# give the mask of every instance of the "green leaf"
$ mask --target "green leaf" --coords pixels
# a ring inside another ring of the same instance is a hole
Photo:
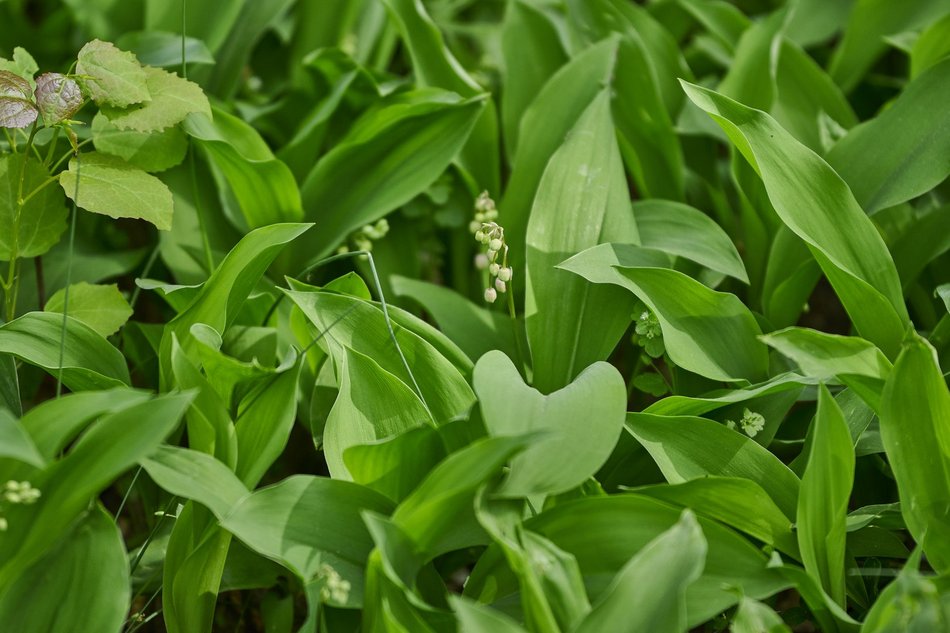
[[[632,633],[647,630],[663,633],[680,633],[687,630],[686,589],[700,577],[705,563],[707,545],[702,530],[690,510],[685,510],[676,524],[643,547],[620,571],[591,611],[576,629],[577,633],[596,633],[602,631],[611,631]]]
[[[84,323],[104,337],[108,337],[118,331],[132,315],[133,311],[116,285],[96,285],[80,282],[69,287],[68,315]],[[63,313],[66,290],[62,289],[53,294],[48,300],[44,309],[46,312]]]
[[[526,629],[522,628],[518,623],[501,612],[481,603],[458,596],[450,594],[448,600],[454,611],[458,621],[459,633],[527,633]]]
[[[589,249],[562,263],[560,268],[573,272],[594,283],[618,285],[632,292],[649,307],[660,323],[667,352],[674,363],[683,368],[715,380],[732,381],[755,381],[765,377],[768,365],[767,348],[756,338],[762,333],[753,315],[735,295],[714,291],[680,272],[658,267],[663,265],[654,251],[621,244],[604,244]]]
[[[744,597],[740,602],[739,607],[732,621],[731,629],[732,633],[791,633],[791,629],[785,623],[779,615],[768,606],[758,601]]]
[[[349,447],[391,437],[424,424],[434,424],[430,414],[410,387],[396,376],[386,371],[370,357],[343,346],[344,356],[340,362],[339,394],[328,416],[323,436],[324,452],[330,474],[336,479],[352,479],[344,463],[344,451]]]
[[[28,195],[49,180],[50,174],[44,165],[31,157],[6,154],[0,157],[0,260],[9,261],[15,258],[32,257],[43,254],[59,241],[61,235],[66,229],[67,212],[61,192],[54,187],[46,186],[19,208],[18,201],[20,194],[20,176],[23,175],[23,195]]]
[[[354,481],[379,492],[397,502],[407,497],[435,466],[446,457],[446,450],[438,433],[429,426],[418,426],[387,439],[352,446],[343,452],[343,462]]]
[[[786,225],[808,244],[861,335],[877,345],[890,358],[895,357],[905,328],[909,320],[896,270],[881,236],[859,206],[845,183],[821,158],[799,143],[770,117],[762,112],[751,109],[707,89],[684,83],[687,95],[719,124],[762,179],[775,210]]]
[[[429,90],[401,95],[399,99],[368,112],[330,152],[324,154],[302,184],[301,193],[304,208],[310,210],[305,219],[319,222],[321,230],[308,237],[294,253],[295,266],[302,267],[330,253],[353,230],[378,219],[425,191],[444,171],[466,140],[485,103],[482,97],[464,100],[442,91]]]
[[[207,97],[198,85],[169,72],[153,67],[145,67],[148,91],[150,98],[146,103],[121,109],[117,107],[103,106],[101,110],[114,126],[124,130],[132,130],[148,133],[161,131],[179,123],[192,113],[201,113],[211,117],[211,109]]]
[[[64,317],[59,314],[43,312],[32,312],[0,326],[0,353],[11,354],[30,364],[40,367],[55,377],[62,375],[63,384],[73,391],[118,387],[130,384],[129,372],[122,354],[93,329],[72,317],[66,317],[66,341],[62,358],[60,363],[60,346]]]
[[[518,370],[502,352],[492,351],[483,356],[476,365],[473,382],[480,401],[482,416],[490,436],[506,436],[538,432],[538,437],[529,448],[512,460],[508,476],[496,494],[516,497],[540,494],[558,494],[579,486],[595,474],[608,459],[623,429],[627,399],[623,380],[618,371],[607,363],[599,362],[588,367],[569,385],[546,396],[524,384]]]
[[[83,76],[83,82],[92,99],[98,104],[103,105],[107,104],[121,108],[148,101],[155,96],[150,94],[146,71],[132,53],[119,50],[113,44],[96,39],[84,45],[78,54],[76,69],[78,75]]]
[[[111,516],[97,506],[78,522],[72,532],[23,573],[0,597],[0,622],[10,629],[22,633],[43,633],[51,631],[66,633],[84,633],[89,631],[116,632],[121,631],[130,606],[129,564],[123,539]]]
[[[92,122],[93,141],[97,151],[124,159],[132,166],[150,172],[160,172],[180,164],[185,158],[187,151],[187,138],[180,129],[173,127],[158,133],[146,133],[133,130],[122,130],[112,124],[106,116],[97,113]]]
[[[948,36],[950,32],[950,12],[940,19],[935,21],[925,28],[913,46],[911,53],[911,70],[910,75],[911,79],[916,79],[919,75],[932,66],[936,65],[940,60],[950,55],[950,40]]]
[[[123,33],[116,41],[119,46],[133,53],[141,64],[159,67],[179,67],[182,63],[182,36],[178,33],[153,30]],[[214,58],[203,40],[193,37],[184,37],[185,43],[184,53],[188,64],[202,65],[215,64]]]
[[[248,124],[218,108],[213,108],[213,118],[197,115],[186,117],[183,126],[186,132],[194,138],[207,155],[220,189],[230,188],[243,217],[243,224],[252,229],[274,223],[299,221],[303,216],[299,191],[290,169],[275,157],[260,135]]]
[[[23,128],[28,127],[35,122],[39,114],[39,110],[33,100],[33,89],[29,81],[15,73],[5,70],[0,70],[0,127],[7,128]]]
[[[171,192],[163,182],[119,158],[90,151],[70,160],[68,170],[61,172],[59,176],[60,185],[67,196],[86,210],[115,218],[132,218],[146,220],[161,230],[170,230],[172,226],[173,200]],[[79,179],[78,196],[76,190]]]
[[[764,335],[760,337],[763,342],[796,362],[805,375],[821,380],[830,380],[840,375],[849,374],[885,379],[891,370],[891,364],[879,349],[865,339],[830,334],[806,328],[791,327]]]
[[[855,197],[867,213],[871,214],[922,195],[942,182],[950,173],[950,162],[946,157],[950,152],[950,122],[942,106],[950,99],[950,60],[943,60],[911,82],[888,108],[871,120],[855,128],[833,146],[827,157],[828,162],[848,184]],[[887,147],[887,152],[879,152],[880,147]],[[873,159],[869,152],[878,152]]]
[[[855,467],[855,460],[850,433],[841,410],[823,384],[819,389],[818,409],[814,419],[808,464],[802,477],[798,502],[797,531],[802,558],[806,571],[816,579],[827,593],[842,607],[846,607],[845,566],[846,520]]]
[[[939,572],[950,570],[950,429],[945,422],[950,419],[950,394],[932,347],[918,335],[912,333],[904,346],[884,389],[880,416],[881,436],[898,488],[902,513],[909,530],[926,554],[931,565]]]
[[[918,552],[909,559],[897,578],[882,591],[869,612],[861,629],[862,633],[924,633],[945,630],[950,626],[950,609],[947,604],[946,595],[946,581],[940,582],[922,574],[917,569],[920,557]]]
[[[140,460],[141,465],[155,482],[165,490],[173,494],[197,501],[208,508],[218,519],[224,519],[233,507],[249,493],[247,489],[230,469],[223,463],[212,456],[198,451],[166,445]]]
[[[749,479],[756,483],[768,494],[783,513],[791,519],[795,519],[800,483],[798,477],[774,455],[748,437],[721,424],[704,418],[681,416],[665,416],[643,413],[629,413],[626,428],[649,452],[669,483],[675,484],[707,476],[736,477]]]
[[[700,211],[686,204],[663,200],[643,200],[632,204],[642,245],[699,263],[709,269],[732,277],[748,284],[749,280],[743,262],[730,238],[714,220]]]
[[[556,266],[572,255],[603,242],[637,242],[639,238],[635,221],[629,206],[629,197],[610,112],[609,91],[602,91],[584,112],[565,142],[552,156],[539,185],[528,224],[525,314],[527,335],[533,361],[535,386],[545,394],[569,384],[583,368],[608,356],[628,326],[634,298],[614,288],[593,286]]]
[[[20,421],[4,408],[0,408],[0,459],[12,459],[42,469],[46,464],[46,460],[39,452],[36,446]]]

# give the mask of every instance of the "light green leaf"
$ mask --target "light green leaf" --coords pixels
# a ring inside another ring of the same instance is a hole
[[[875,118],[855,128],[833,146],[827,157],[828,162],[848,184],[855,197],[867,213],[871,214],[924,194],[945,180],[950,172],[950,118],[946,116],[944,105],[950,100],[950,58],[937,64],[909,83],[892,104]],[[878,151],[886,146],[887,152]]]
[[[110,122],[108,118],[101,113],[97,113],[92,122],[93,141],[97,151],[124,159],[132,166],[150,172],[160,172],[180,164],[185,158],[187,150],[187,140],[185,135],[180,129],[172,127],[158,133],[149,133],[120,129]]]
[[[519,496],[557,494],[579,486],[596,473],[609,457],[623,428],[626,406],[626,392],[622,377],[611,365],[602,362],[596,363],[587,368],[569,385],[546,396],[526,385],[510,359],[501,352],[493,351],[483,356],[476,365],[473,382],[480,401],[482,416],[489,435],[503,436],[539,433],[529,449],[513,458],[507,478],[496,494],[507,496]]]
[[[4,408],[0,408],[0,459],[12,459],[42,469],[46,464],[46,459],[42,456],[21,422]]]
[[[585,111],[562,146],[552,156],[539,185],[532,209],[527,232],[527,271],[525,309],[526,329],[534,367],[533,383],[543,393],[549,393],[570,383],[585,366],[607,358],[629,324],[634,298],[614,288],[593,286],[566,271],[556,269],[557,265],[579,252],[603,242],[637,242],[639,238],[635,221],[629,205],[629,196],[610,111],[609,91],[599,94]]]
[[[791,629],[785,623],[779,615],[768,606],[758,601],[744,597],[741,601],[738,609],[732,621],[731,629],[732,633],[791,633]]]
[[[447,454],[440,435],[430,426],[419,426],[383,440],[355,445],[344,450],[343,461],[354,481],[379,492],[397,502],[404,499]]]
[[[830,334],[806,328],[791,327],[764,335],[760,337],[763,342],[796,362],[804,375],[823,380],[830,380],[842,374],[853,374],[874,378],[885,379],[890,372],[891,364],[879,349],[865,339]]]
[[[741,433],[731,430],[724,425],[704,418],[684,416],[663,416],[644,413],[629,413],[626,428],[649,452],[669,483],[675,484],[707,476],[736,477],[750,479],[766,491],[781,511],[791,519],[795,519],[800,483],[798,477],[773,454]]]
[[[60,185],[67,196],[86,210],[116,218],[133,218],[146,220],[161,230],[170,230],[172,225],[173,199],[171,192],[163,182],[119,158],[90,151],[70,160],[68,169],[59,174]],[[79,178],[78,198],[74,198]]]
[[[135,54],[141,64],[159,67],[179,67],[182,63],[182,35],[172,32],[153,30],[124,33],[117,39],[117,45]],[[185,57],[189,65],[199,65],[214,64],[215,60],[203,40],[193,37],[185,37]]]
[[[60,367],[64,385],[74,391],[118,387],[130,384],[129,372],[123,355],[97,332],[78,320],[66,316],[66,342],[62,359],[60,364],[60,346],[64,317],[59,314],[43,312],[32,312],[0,326],[0,353],[12,354],[25,362],[38,366],[55,377],[60,376]]]
[[[680,633],[687,630],[686,589],[701,576],[705,563],[707,545],[702,530],[690,510],[685,510],[676,524],[643,547],[620,571],[587,616],[575,630],[579,633],[595,633],[606,631],[633,633],[648,630],[658,633]]]
[[[78,522],[72,532],[17,578],[11,586],[0,595],[0,620],[7,629],[21,633],[86,633],[92,630],[111,633],[120,631],[130,608],[129,564],[124,541],[111,516],[97,506]]]
[[[846,519],[854,474],[855,460],[850,433],[840,409],[825,386],[821,385],[819,389],[818,409],[813,424],[808,464],[802,477],[798,502],[797,525],[798,540],[805,569],[840,606],[846,607],[845,566]]]
[[[450,594],[447,599],[455,612],[458,621],[459,633],[528,633],[518,623],[501,612],[481,603],[458,596]]]
[[[943,59],[950,55],[950,15],[950,11],[942,18],[935,21],[925,28],[911,49],[911,79],[915,79],[923,72]]]
[[[146,103],[122,109],[116,107],[104,106],[101,110],[109,119],[112,124],[121,129],[150,133],[161,131],[182,121],[190,113],[202,113],[210,117],[211,109],[207,97],[198,85],[169,72],[153,67],[145,67],[147,86],[150,98]]]
[[[226,465],[212,456],[198,451],[166,445],[140,460],[141,465],[155,482],[165,490],[173,494],[197,501],[208,508],[220,519],[224,519],[232,508],[249,493],[247,489]]]
[[[844,181],[818,156],[802,145],[765,113],[751,109],[707,89],[684,83],[687,95],[718,122],[739,150],[761,177],[775,210],[786,225],[808,244],[861,335],[877,345],[890,359],[896,356],[900,340],[909,320],[896,270],[881,236],[855,200]]]
[[[21,171],[23,176],[23,194],[28,195],[46,182],[50,177],[48,170],[40,162],[29,156],[5,154],[0,157],[0,260],[8,261],[14,258],[31,257],[43,254],[59,241],[61,235],[66,229],[67,212],[62,194],[56,187],[46,186],[18,208]]]
[[[119,50],[113,44],[96,39],[84,45],[78,54],[76,69],[78,75],[83,76],[86,89],[97,104],[103,105],[107,104],[121,108],[148,101],[155,96],[150,94],[146,71],[132,53]]]
[[[911,334],[899,356],[884,389],[880,416],[881,436],[898,488],[902,513],[909,530],[926,554],[931,565],[939,572],[950,571],[950,425],[950,393],[937,361],[934,349],[918,335]]]
[[[97,285],[81,282],[70,286],[69,293],[68,315],[84,323],[104,337],[108,337],[118,331],[132,315],[133,311],[116,285]],[[46,312],[63,313],[66,290],[62,289],[53,294],[48,300],[44,309]]]
[[[935,580],[918,572],[920,558],[919,551],[909,559],[897,578],[882,591],[869,612],[861,629],[861,633],[927,633],[950,629],[950,610],[946,602],[946,579]]]

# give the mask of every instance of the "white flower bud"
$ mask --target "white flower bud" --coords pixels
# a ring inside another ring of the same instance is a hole
[[[473,220],[469,225],[469,232],[475,234],[476,240],[480,242],[482,240],[478,236],[479,230],[482,224],[476,220]]]
[[[0,517],[0,532],[4,532],[7,531],[8,527],[8,523],[6,519],[2,517]]]
[[[497,277],[502,281],[507,282],[511,280],[513,272],[511,267],[506,267],[504,268],[500,268],[497,273]]]
[[[489,261],[487,256],[483,253],[478,253],[475,257],[474,261],[476,269],[483,270],[489,267]]]
[[[501,239],[495,238],[490,240],[489,244],[489,248],[492,250],[497,251],[501,250],[503,243]]]
[[[498,292],[502,293],[506,292],[506,283],[500,279],[496,279],[495,282],[495,287],[497,288]]]
[[[500,265],[497,263],[492,262],[488,268],[491,275],[497,275],[500,269]]]
[[[486,302],[490,303],[494,303],[497,298],[497,291],[493,288],[487,288],[484,293],[484,297]]]

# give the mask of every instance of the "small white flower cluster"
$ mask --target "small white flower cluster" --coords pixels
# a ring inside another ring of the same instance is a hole
[[[662,329],[659,321],[654,313],[644,304],[638,304],[641,309],[640,314],[636,317],[634,342],[643,348],[646,353],[652,358],[658,358],[665,353],[665,346],[662,336]]]
[[[764,429],[765,424],[765,420],[764,416],[745,407],[742,418],[737,422],[730,420],[725,420],[726,426],[731,429],[736,430],[741,427],[742,431],[750,437],[755,437],[758,433]]]
[[[469,229],[471,233],[475,234],[481,229],[483,224],[496,221],[498,217],[498,212],[496,208],[494,200],[490,197],[487,191],[483,191],[476,199],[475,204],[475,215],[473,220],[469,225]]]
[[[319,574],[325,578],[326,582],[321,591],[321,596],[322,600],[339,604],[344,604],[348,599],[351,588],[351,583],[341,577],[337,571],[332,566],[325,564],[321,566]]]
[[[8,480],[3,487],[3,501],[12,504],[22,504],[27,505],[35,503],[41,495],[40,490],[32,487],[29,481],[18,482],[13,480]],[[8,523],[5,517],[0,516],[0,532],[8,530]]]
[[[488,303],[493,303],[497,298],[498,293],[505,293],[507,289],[507,283],[511,281],[513,274],[513,270],[508,264],[508,247],[505,242],[504,229],[494,221],[482,225],[475,235],[477,241],[488,247],[486,253],[480,254],[476,259],[476,267],[489,270],[490,278],[494,279],[493,288],[491,285],[485,290],[484,297]]]
[[[337,254],[344,254],[352,250],[369,252],[373,250],[373,241],[383,238],[388,232],[390,227],[386,218],[382,218],[373,224],[368,224],[353,232],[348,238],[347,242],[337,249]],[[349,244],[352,244],[353,248],[351,250]]]

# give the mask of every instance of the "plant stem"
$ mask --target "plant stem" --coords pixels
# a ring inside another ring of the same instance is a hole
[[[513,279],[508,281],[507,296],[508,311],[511,319],[517,354],[518,354],[517,365],[524,378],[525,377],[526,367],[525,369],[526,361],[524,351],[521,344],[521,334],[518,322],[514,299],[514,294]]]
[[[31,129],[21,163],[18,184],[17,204],[14,217],[11,254],[7,281],[4,285],[5,315],[6,321],[12,321],[15,316],[20,277],[18,272],[20,268],[19,257],[19,246],[18,242],[20,219],[25,202],[23,198],[23,190],[26,173],[26,166],[38,127],[35,122]]]
[[[43,271],[42,255],[34,258],[35,271],[37,288],[38,306],[41,311],[45,306],[45,281]]]
[[[71,212],[70,231],[68,249],[65,284],[59,360],[59,369],[57,378],[56,399],[60,399],[62,392],[62,382],[68,320],[69,289],[71,284],[72,264],[74,253],[77,211],[78,207],[81,161],[77,150],[76,154],[77,176],[74,188],[73,203]]]

